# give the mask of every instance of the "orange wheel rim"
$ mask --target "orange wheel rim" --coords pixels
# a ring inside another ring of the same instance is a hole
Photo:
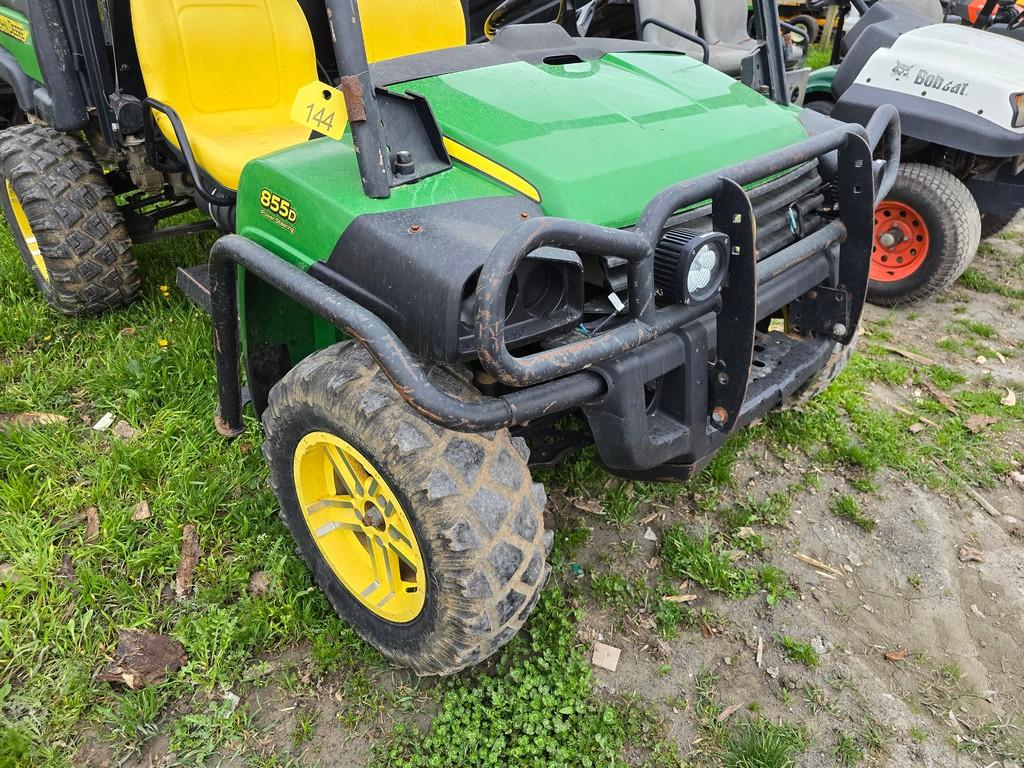
[[[930,244],[930,237],[928,227],[923,217],[916,209],[905,203],[894,200],[885,200],[875,210],[870,275],[871,280],[878,282],[896,282],[906,279],[919,270],[926,260]]]

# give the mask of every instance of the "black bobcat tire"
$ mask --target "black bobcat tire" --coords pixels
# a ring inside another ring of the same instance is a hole
[[[543,513],[547,501],[542,485],[531,482],[526,443],[504,430],[477,435],[456,432],[433,425],[404,402],[366,351],[360,345],[347,341],[315,353],[295,367],[272,389],[263,419],[266,437],[263,449],[283,521],[297,542],[297,550],[336,611],[360,636],[394,662],[423,675],[447,675],[484,660],[508,642],[523,625],[538,600],[550,571],[546,561],[553,535],[544,530]],[[395,494],[411,522],[427,571],[425,604],[417,617],[401,625],[384,619],[359,602],[335,574],[318,547],[302,514],[294,477],[294,453],[303,436],[322,431],[339,436],[368,458]],[[436,367],[428,372],[432,380],[454,396],[478,399],[475,389]]]
[[[848,345],[836,344],[826,365],[783,403],[780,409],[784,411],[800,409],[827,389],[838,377],[846,367],[852,358],[857,344],[857,337]]]
[[[996,236],[1007,228],[1015,219],[1019,211],[1009,214],[1001,214],[985,213],[982,215],[981,236],[983,240]]]
[[[58,132],[46,126],[27,124],[0,131],[0,202],[24,261],[39,290],[54,308],[67,316],[85,316],[120,308],[135,299],[139,290],[138,268],[132,252],[132,243],[110,187],[86,145],[76,137]],[[38,267],[23,230],[16,219],[14,205],[22,207],[46,272]]]
[[[906,277],[886,282],[874,278],[869,282],[868,301],[881,306],[893,306],[922,300],[942,291],[958,279],[974,258],[981,241],[981,215],[976,202],[967,187],[957,178],[943,169],[925,164],[910,163],[900,166],[894,187],[880,207],[893,202],[911,207],[925,223],[929,238],[927,252],[919,267]],[[872,258],[872,273],[880,266],[873,251]],[[872,249],[880,248],[877,227]]]
[[[818,40],[821,33],[821,29],[817,20],[813,16],[802,14],[787,20],[788,24],[799,27],[805,30],[808,42],[808,45],[814,45]]]

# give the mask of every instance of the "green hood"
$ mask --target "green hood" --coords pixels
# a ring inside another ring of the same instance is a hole
[[[598,61],[561,64],[515,63],[423,79],[405,84],[402,89],[426,96],[446,136],[521,176],[539,192],[545,214],[617,227],[633,224],[650,199],[668,185],[742,162],[807,138],[794,110],[782,108],[726,76],[685,56],[655,53],[609,54]]]

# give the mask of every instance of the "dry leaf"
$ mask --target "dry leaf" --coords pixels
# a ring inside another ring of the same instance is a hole
[[[138,433],[129,423],[120,419],[111,431],[114,436],[124,440],[131,440],[135,439]]]
[[[717,717],[717,722],[722,723],[736,712],[743,707],[743,703],[737,703],[725,708]]]
[[[975,360],[976,364],[983,365],[987,363],[988,361],[986,357],[982,355],[978,355]]]
[[[98,674],[97,679],[101,681],[122,683],[132,690],[139,690],[149,685],[159,684],[165,680],[168,674],[175,672],[188,662],[182,644],[170,638],[144,630],[128,629],[118,631],[119,638],[116,648],[116,658]]]
[[[181,557],[177,574],[175,591],[179,598],[192,594],[194,583],[194,571],[198,562],[199,554],[198,534],[195,525],[189,524],[183,528],[182,537]]]
[[[984,553],[976,548],[964,546],[959,550],[959,558],[960,562],[976,562],[980,563],[984,562]]]
[[[662,597],[664,601],[672,603],[687,603],[695,601],[699,599],[699,596],[694,594],[687,594],[683,595],[670,595]]]
[[[577,498],[572,501],[573,505],[580,510],[592,514],[602,516],[606,514],[602,504],[595,500],[589,499]]]
[[[0,562],[0,583],[6,581],[13,582],[18,580],[17,574],[13,565],[7,562]]]
[[[100,522],[99,511],[96,506],[91,506],[84,510],[86,525],[85,542],[92,543],[98,540],[100,531]]]
[[[1001,400],[1001,404],[1007,407],[1014,407],[1017,403],[1017,399],[1015,391],[1009,388],[1006,389],[1007,393],[1006,396]]]
[[[25,413],[4,413],[0,414],[0,430],[7,428],[27,428],[35,426],[44,426],[53,424],[66,423],[68,419],[61,415],[48,413],[32,412]]]
[[[57,577],[67,580],[74,580],[76,576],[76,571],[74,563],[71,557],[67,552],[62,555],[61,563],[57,571]]]
[[[927,428],[925,424],[921,422],[917,422],[909,426],[908,430],[913,434],[917,434],[923,431]]]
[[[898,649],[900,650],[895,650],[884,653],[884,658],[890,662],[898,662],[907,659],[909,655],[909,649]]]
[[[151,508],[148,501],[140,501],[134,508],[132,519],[137,522],[146,520],[152,516]]]
[[[971,432],[975,434],[979,434],[986,428],[998,422],[997,418],[981,414],[974,414],[966,420],[965,427]]]
[[[1007,360],[1003,354],[997,351],[995,353],[997,357],[1002,364],[1006,364]]]
[[[254,571],[249,577],[248,590],[249,595],[255,597],[263,597],[268,593],[271,579],[270,574],[266,571]]]

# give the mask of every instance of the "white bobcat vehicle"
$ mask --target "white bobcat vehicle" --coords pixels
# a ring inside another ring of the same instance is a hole
[[[825,0],[838,3],[844,13],[853,6],[863,15],[858,23],[835,43],[832,66],[812,73],[805,105],[843,121],[863,123],[880,104],[892,104],[900,111],[903,131],[903,163],[894,189],[876,210],[869,299],[877,304],[892,305],[921,299],[944,289],[961,275],[975,254],[982,236],[991,236],[1007,225],[1024,205],[1024,42],[996,33],[947,22],[940,0]]]

